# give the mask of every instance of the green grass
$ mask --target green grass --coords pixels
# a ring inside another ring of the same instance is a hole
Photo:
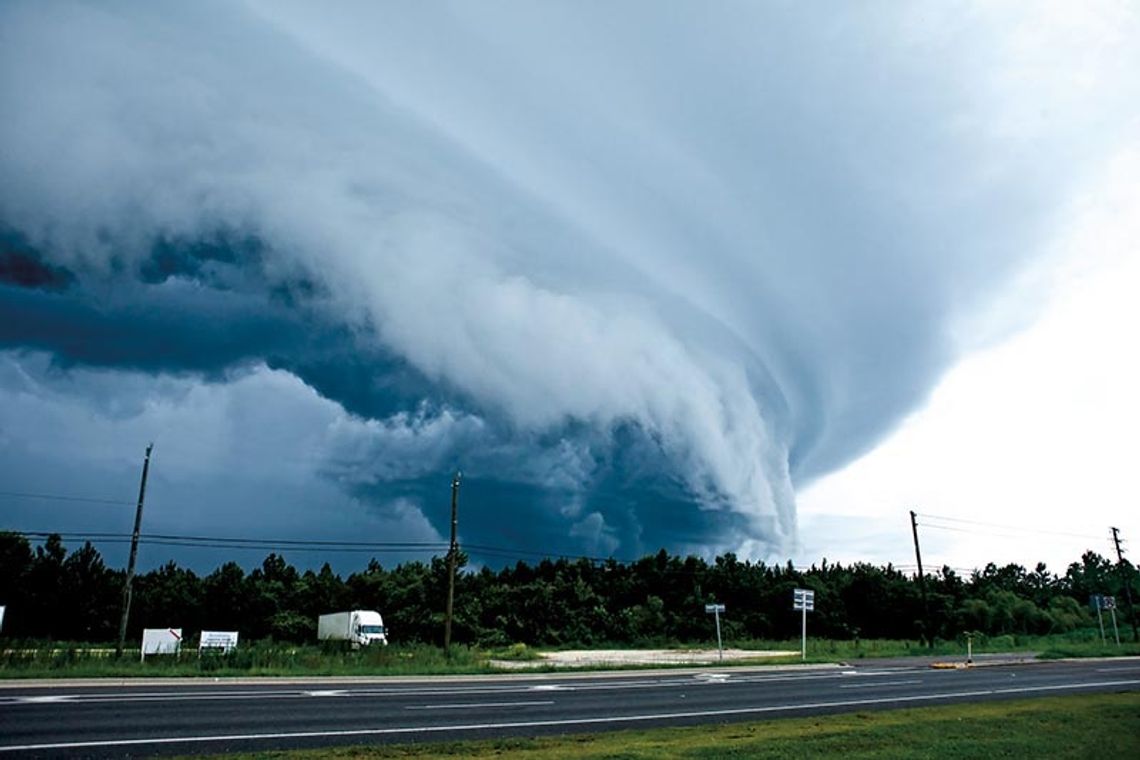
[[[56,645],[51,648],[9,648],[0,655],[0,678],[105,677],[273,676],[410,675],[467,674],[499,672],[490,665],[484,652],[462,646],[454,646],[449,659],[439,647],[424,645],[406,645],[368,648],[355,651],[338,651],[321,647],[263,643],[242,646],[230,654],[204,654],[200,658],[195,650],[179,656],[148,657],[145,662],[139,662],[137,649],[120,659],[81,645]]]
[[[602,760],[675,758],[719,760],[725,758],[879,758],[955,760],[959,758],[1104,758],[1140,757],[1140,693],[1067,696],[1022,701],[856,713],[832,716],[671,729],[626,731],[545,738],[490,740],[428,744],[355,747],[227,755],[234,760],[282,758],[292,760],[371,758],[497,758],[505,755],[522,760],[553,760],[570,757]]]
[[[137,650],[116,661],[107,645],[0,641],[0,678],[104,677],[261,676],[415,675],[472,674],[499,672],[490,660],[533,661],[533,672],[552,671],[555,667],[538,663],[541,650],[518,644],[493,650],[454,645],[450,659],[437,646],[412,644],[347,651],[319,647],[261,642],[245,644],[229,655],[212,654],[200,657],[192,650],[179,657],[150,657],[140,664]],[[1044,658],[1095,656],[1140,655],[1140,645],[1129,643],[1102,645],[1097,631],[1080,631],[1065,635],[976,637],[974,653],[1034,651]],[[808,663],[853,662],[866,658],[933,655],[950,659],[966,659],[965,641],[940,641],[932,650],[914,640],[876,640],[854,641],[808,639]],[[784,664],[801,662],[798,641],[743,640],[730,642],[726,646],[748,649],[797,651],[794,656],[723,663],[727,667],[745,664]],[[641,669],[645,666],[627,666],[623,669]]]
[[[976,636],[973,643],[973,654],[1035,652],[1042,658],[1079,657],[1140,655],[1140,645],[1123,638],[1119,647],[1111,640],[1104,645],[1095,629],[1085,629],[1064,634]],[[813,639],[807,640],[807,661],[812,662],[850,662],[868,658],[919,656],[941,656],[965,659],[967,650],[966,639],[962,637],[953,641],[937,640],[933,649],[916,640],[870,640],[860,641]],[[748,649],[799,649],[800,641],[753,641],[734,642],[733,646]],[[798,657],[773,662],[800,661]]]

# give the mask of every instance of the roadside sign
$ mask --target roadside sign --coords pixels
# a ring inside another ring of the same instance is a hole
[[[199,652],[204,649],[209,650],[220,650],[227,653],[236,648],[238,643],[238,631],[209,631],[203,630],[200,635]]]
[[[141,659],[148,655],[163,654],[179,654],[182,640],[182,628],[168,628],[164,629],[143,629]]]
[[[1114,596],[1099,596],[1101,609],[1106,610],[1114,610],[1116,607]]]
[[[806,589],[794,589],[793,594],[793,609],[797,611],[801,611],[802,620],[801,637],[801,659],[806,661],[806,628],[807,612],[814,611],[814,591]]]
[[[0,632],[3,628],[3,623],[6,606],[4,605],[0,605]]]
[[[709,614],[721,613],[725,612],[725,605],[721,604],[705,604],[705,612]]]

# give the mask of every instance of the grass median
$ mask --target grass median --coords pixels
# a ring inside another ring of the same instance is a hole
[[[345,747],[328,749],[227,755],[231,760],[271,759],[298,760],[369,758],[497,758],[505,756],[527,760],[554,760],[568,757],[625,760],[675,758],[718,760],[724,758],[890,758],[954,760],[958,758],[1103,758],[1140,756],[1140,693],[1053,697],[1028,700],[872,712],[673,729],[643,730],[533,738],[472,741],[431,744]]]

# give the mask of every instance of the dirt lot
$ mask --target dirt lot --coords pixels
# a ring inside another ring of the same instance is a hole
[[[495,662],[503,667],[514,668],[540,667],[551,665],[562,667],[588,667],[634,665],[698,665],[715,664],[722,660],[716,649],[669,650],[661,649],[643,649],[639,650],[572,650],[541,653],[541,659],[527,661]],[[724,649],[723,661],[738,661],[799,655],[799,651]]]

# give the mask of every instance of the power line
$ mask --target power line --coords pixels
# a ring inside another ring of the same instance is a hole
[[[0,497],[23,498],[60,501],[96,503],[123,506],[130,506],[132,502],[122,500],[53,494],[5,491],[0,491]]]
[[[1103,540],[1105,536],[1093,536],[1086,534],[1047,530],[1028,527],[1021,525],[1010,525],[924,513],[917,513],[919,517],[947,522],[971,525],[977,525],[1013,531],[1019,534],[1030,533],[1091,540]],[[921,523],[926,527],[938,527],[925,521]],[[946,531],[952,528],[945,527]],[[962,529],[961,532],[969,532]]]
[[[248,537],[180,535],[176,534],[140,534],[140,542],[147,544],[209,548],[317,550],[344,551],[360,551],[379,550],[392,551],[422,549],[441,549],[448,546],[441,542],[363,542],[326,540],[262,539]],[[26,537],[45,538],[54,534],[65,540],[88,540],[109,543],[123,543],[131,540],[131,534],[117,533],[66,533],[55,531],[10,531]]]
[[[934,524],[924,522],[920,524],[926,529],[960,533],[970,535],[978,535],[982,534],[993,537],[1006,538],[1025,538],[1015,533],[1005,533],[989,531],[983,532],[968,529]]]
[[[603,563],[611,560],[622,563],[633,563],[643,558],[629,559],[614,557],[601,557],[585,555],[575,555],[550,552],[531,551],[511,548],[482,545],[464,544],[463,549],[469,553],[482,555],[518,557],[522,556],[571,560],[585,560],[597,563]]]

